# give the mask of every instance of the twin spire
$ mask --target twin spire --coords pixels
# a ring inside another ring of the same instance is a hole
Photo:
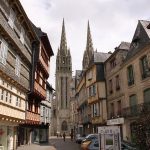
[[[86,48],[87,54],[90,56],[88,57],[92,56],[93,52],[94,52],[92,40],[90,28],[89,22],[88,20],[87,34],[87,39]]]
[[[65,23],[63,18],[62,31],[61,38],[60,49],[60,50],[64,50],[66,53],[67,49],[67,43],[66,38],[65,27]]]
[[[87,36],[86,49],[84,53],[83,60],[83,68],[87,68],[88,65],[94,52],[94,50],[92,40],[91,34],[89,21],[88,20],[87,32]],[[65,22],[63,18],[62,29],[61,38],[60,47],[60,51],[58,48],[58,55],[62,54],[65,55],[70,55],[70,51],[67,47],[66,35],[65,28]]]

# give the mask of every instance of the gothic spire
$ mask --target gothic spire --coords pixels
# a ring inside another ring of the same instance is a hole
[[[63,19],[62,27],[61,40],[60,47],[60,51],[64,51],[66,54],[67,48],[66,35],[65,30],[65,26],[64,17]]]
[[[89,22],[88,20],[87,34],[87,39],[86,50],[90,58],[91,55],[92,57],[93,52],[94,52],[92,40],[90,28]]]

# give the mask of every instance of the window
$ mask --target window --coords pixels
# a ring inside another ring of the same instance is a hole
[[[23,27],[22,26],[20,36],[20,40],[22,43],[23,45],[24,43],[25,31]]]
[[[111,60],[110,63],[110,68],[113,69],[116,65],[116,59],[115,58]]]
[[[5,40],[1,40],[0,43],[1,41],[0,46],[0,62],[5,65],[6,63],[7,55],[8,49],[8,45]]]
[[[90,88],[89,86],[89,97],[92,96],[91,86]]]
[[[12,100],[12,95],[10,94],[9,101],[11,104]]]
[[[114,116],[114,103],[111,103],[110,106],[111,111],[110,112],[111,118],[115,117]]]
[[[38,113],[38,105],[35,105],[35,113]]]
[[[137,99],[135,93],[133,96],[132,94],[129,98],[129,101],[131,110],[131,114],[136,114],[137,112],[137,105],[136,107],[137,103]]]
[[[113,85],[112,80],[109,80],[109,93],[112,94],[113,92]]]
[[[16,106],[18,106],[19,102],[18,97],[16,97]]]
[[[21,99],[19,97],[19,107],[21,107]]]
[[[121,116],[121,100],[117,101],[117,115],[120,116]]]
[[[133,67],[131,64],[127,69],[127,72],[128,84],[130,86],[134,84],[134,80]]]
[[[93,85],[93,95],[96,95],[96,87],[97,86]]]
[[[100,114],[100,104],[99,103],[95,103],[94,105],[93,103],[93,112],[92,117],[99,116]]]
[[[119,76],[118,74],[116,77],[116,90],[119,90],[120,89]]]
[[[31,111],[32,111],[32,103],[30,101],[28,104],[28,110]]]
[[[6,92],[6,99],[5,99],[7,103],[8,99],[8,92]]]
[[[20,58],[17,54],[16,56],[16,60],[15,69],[15,73],[19,78],[20,74],[21,64]]]
[[[150,88],[149,88],[145,90],[144,91],[144,102],[146,103],[150,103]]]
[[[14,9],[10,9],[10,13],[8,22],[12,29],[14,27],[14,23],[16,16],[15,12],[12,10]]]
[[[45,116],[45,107],[43,107],[43,116]]]
[[[4,91],[5,90],[1,89],[1,100],[3,100],[4,96]]]
[[[141,65],[142,79],[146,78],[146,77],[150,76],[150,71],[148,65],[148,63],[147,56],[146,56],[142,57],[142,59],[140,61]]]

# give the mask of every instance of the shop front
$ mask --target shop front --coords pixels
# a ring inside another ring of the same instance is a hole
[[[14,145],[15,141],[16,130],[14,126],[10,126],[2,125],[0,123],[0,150],[13,150],[14,149]]]
[[[107,120],[107,125],[111,125],[109,126],[114,125],[116,125],[120,127],[120,131],[121,139],[123,139],[123,126],[124,122],[125,122],[123,117],[119,118]]]

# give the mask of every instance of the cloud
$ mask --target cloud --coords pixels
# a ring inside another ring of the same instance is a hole
[[[143,19],[150,19],[149,0],[73,0],[75,1],[69,0],[20,0],[27,13],[29,17],[36,25],[41,27],[43,31],[48,33],[49,38],[55,55],[51,61],[51,72],[49,81],[54,85],[55,69],[55,59],[60,42],[62,19],[65,18],[66,31],[67,39],[67,43],[70,48],[71,53],[72,57],[73,71],[77,70],[82,69],[82,63],[83,53],[85,49],[86,45],[87,25],[87,21],[90,20],[90,24],[93,43],[94,48],[100,51],[106,52],[113,51],[115,47],[119,45],[121,41],[125,41],[130,42],[134,33],[138,20]]]

